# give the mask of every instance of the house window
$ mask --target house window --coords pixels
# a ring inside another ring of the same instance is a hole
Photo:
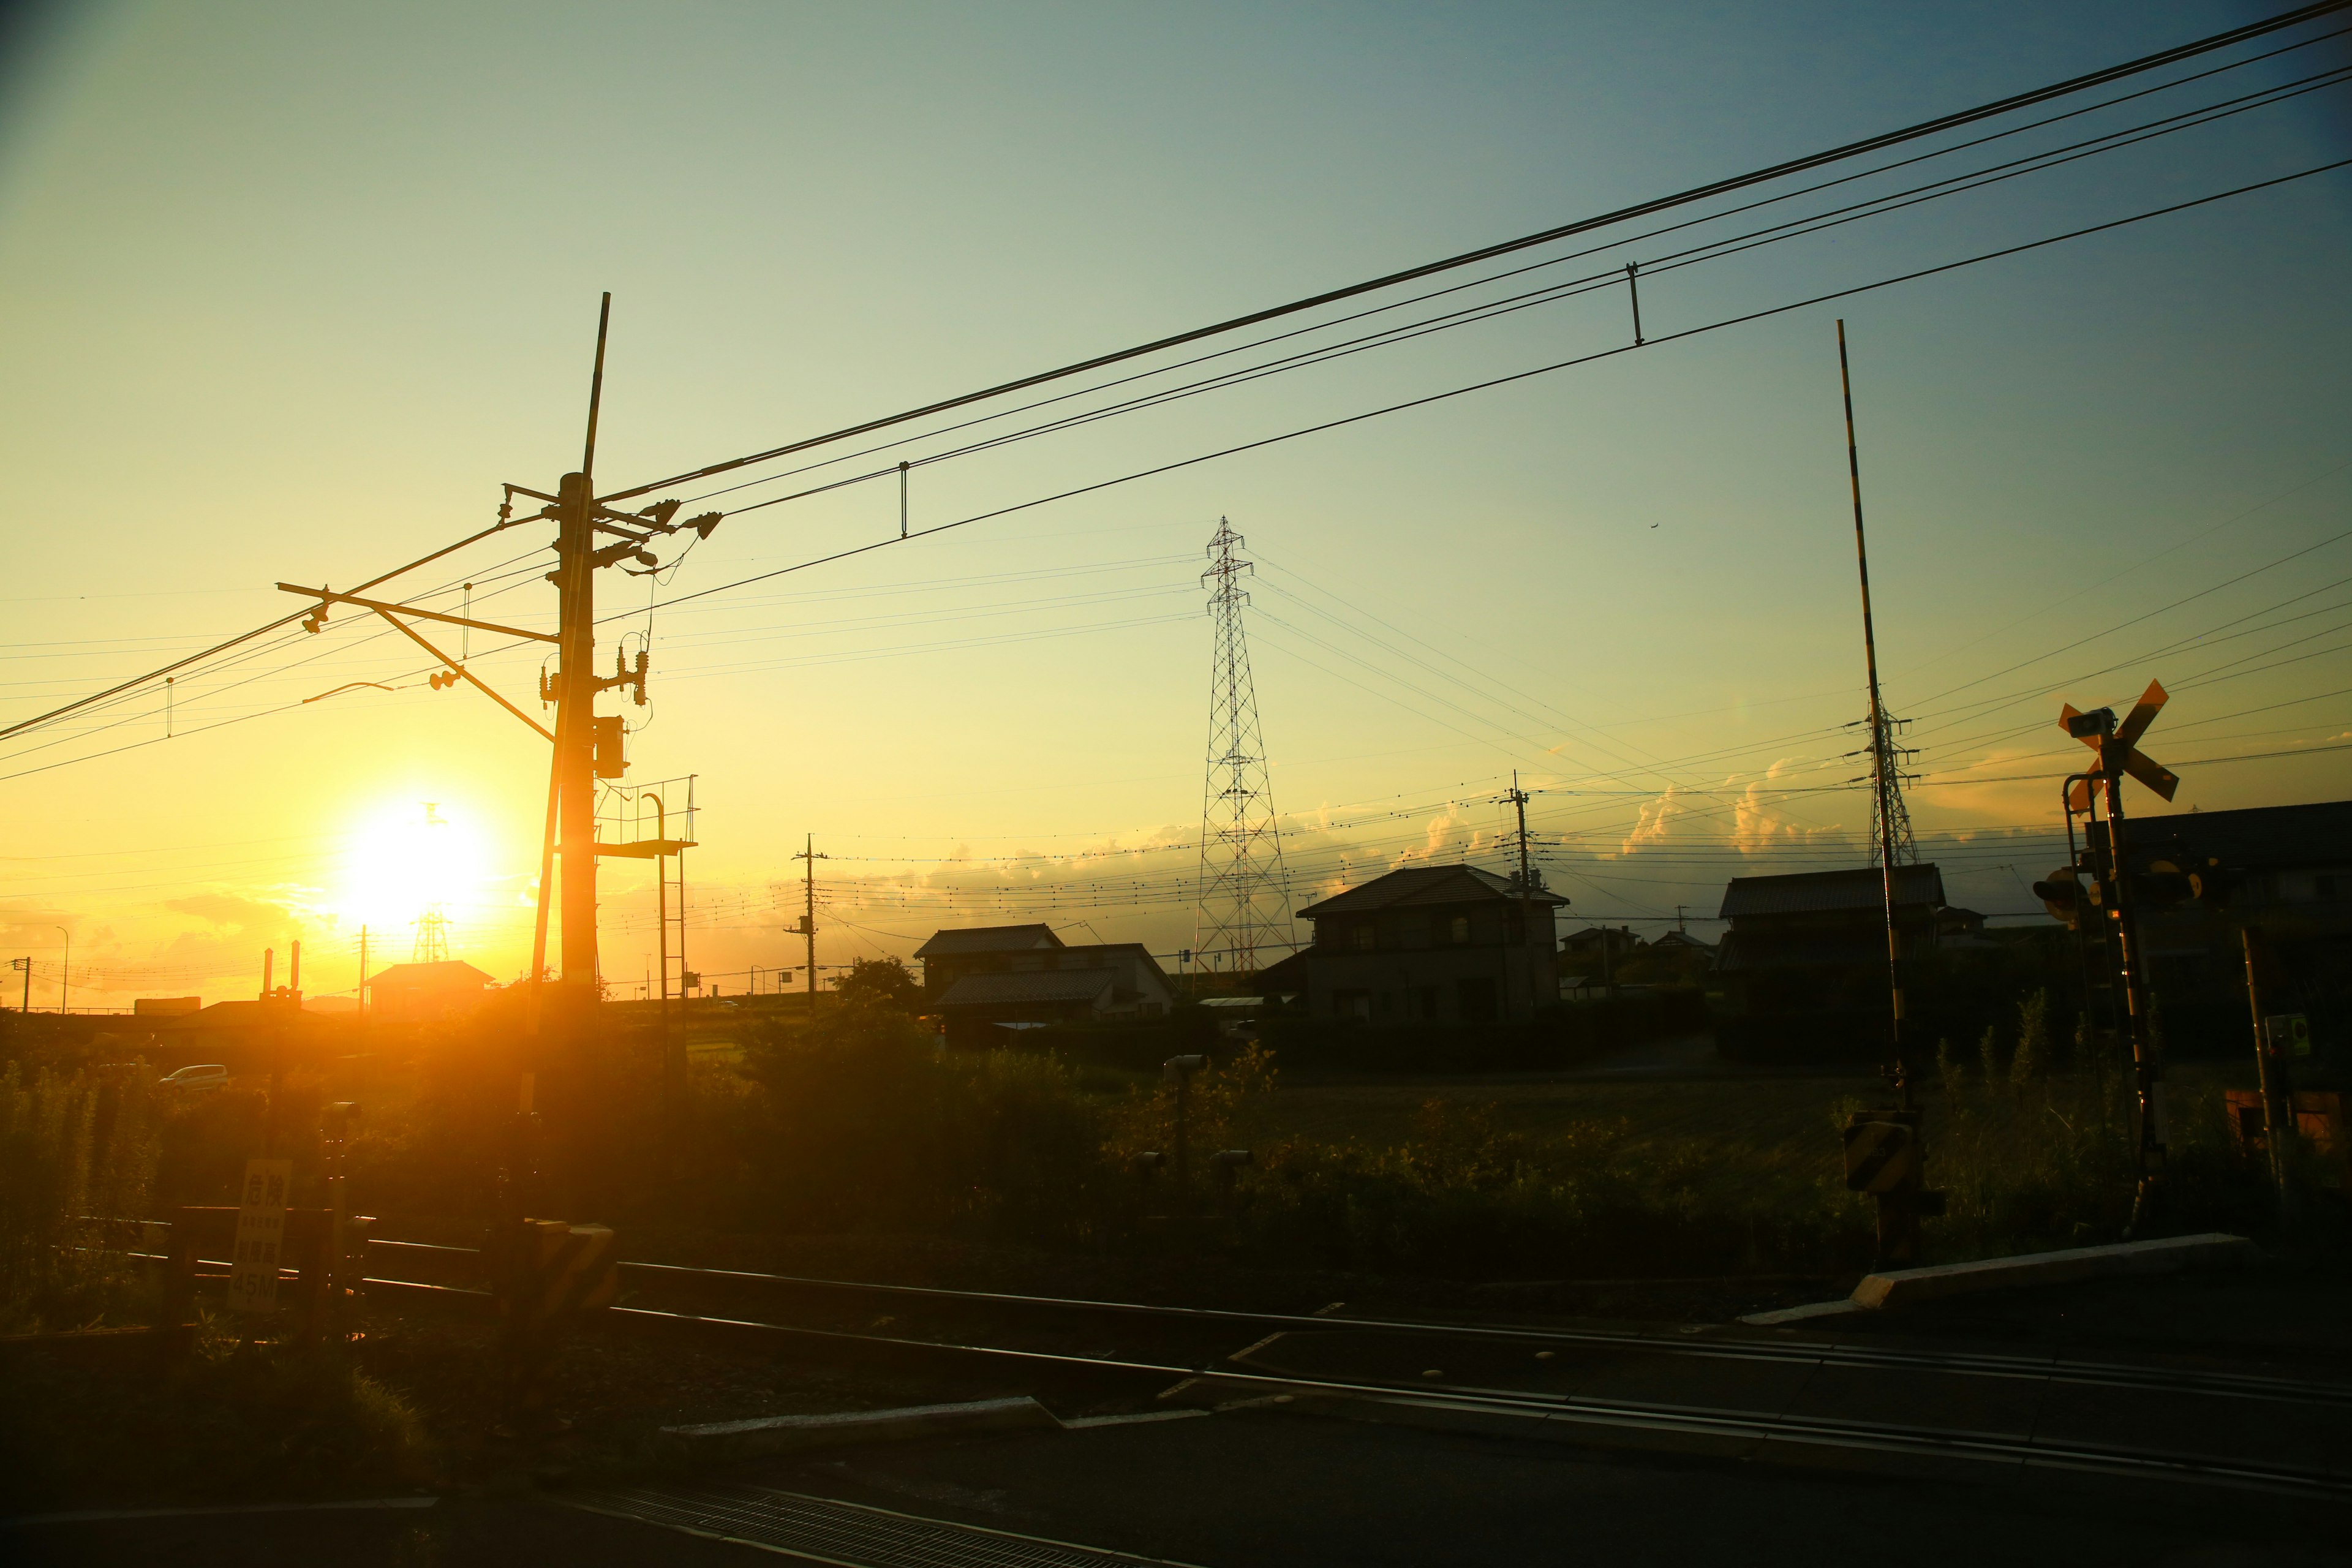
[[[1439,989],[1433,985],[1423,985],[1415,988],[1412,994],[1415,1016],[1425,1021],[1435,1021],[1439,1015]]]
[[[1471,941],[1471,921],[1466,913],[1452,917],[1449,927],[1449,940],[1454,945],[1460,946],[1468,945]]]
[[[1359,951],[1370,951],[1376,946],[1376,933],[1374,926],[1369,922],[1355,926],[1350,934],[1352,946]]]
[[[1370,1012],[1370,992],[1360,989],[1341,989],[1333,991],[1331,1002],[1331,1016],[1338,1018],[1369,1019]]]

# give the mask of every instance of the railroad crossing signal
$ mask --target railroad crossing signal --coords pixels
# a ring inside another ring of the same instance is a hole
[[[2169,698],[2158,681],[2151,680],[2143,696],[2118,725],[2110,708],[2083,713],[2068,703],[2062,708],[2061,727],[2101,756],[2100,767],[2117,767],[2168,802],[2173,799],[2179,780],[2176,774],[2137,749],[2137,744]],[[2091,784],[2087,778],[2078,782],[2070,793],[2069,805],[2078,811],[2089,810]]]
[[[1918,1172],[1918,1145],[1914,1128],[1901,1121],[1879,1119],[1866,1112],[1856,1114],[1843,1130],[1845,1181],[1849,1190],[1880,1194],[1893,1193],[1916,1178]]]

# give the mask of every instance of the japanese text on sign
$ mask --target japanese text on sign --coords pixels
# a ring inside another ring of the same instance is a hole
[[[240,1200],[228,1290],[228,1305],[236,1311],[265,1312],[275,1310],[292,1161],[256,1159],[248,1161]]]

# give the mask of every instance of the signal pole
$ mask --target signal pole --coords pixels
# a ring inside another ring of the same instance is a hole
[[[1895,884],[1897,858],[1890,793],[1893,783],[1887,743],[1888,737],[1875,659],[1874,629],[1869,582],[1858,458],[1843,319],[1836,321],[1864,637],[1875,811],[1887,943],[1892,1017],[1891,1073],[1905,1110],[1913,1106],[1913,1092],[1906,1059],[1905,1002]]]

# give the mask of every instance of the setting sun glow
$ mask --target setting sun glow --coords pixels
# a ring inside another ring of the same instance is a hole
[[[406,928],[436,905],[461,923],[467,909],[480,902],[489,870],[487,847],[470,815],[442,803],[418,802],[378,810],[358,829],[339,907],[342,917],[389,931]]]

